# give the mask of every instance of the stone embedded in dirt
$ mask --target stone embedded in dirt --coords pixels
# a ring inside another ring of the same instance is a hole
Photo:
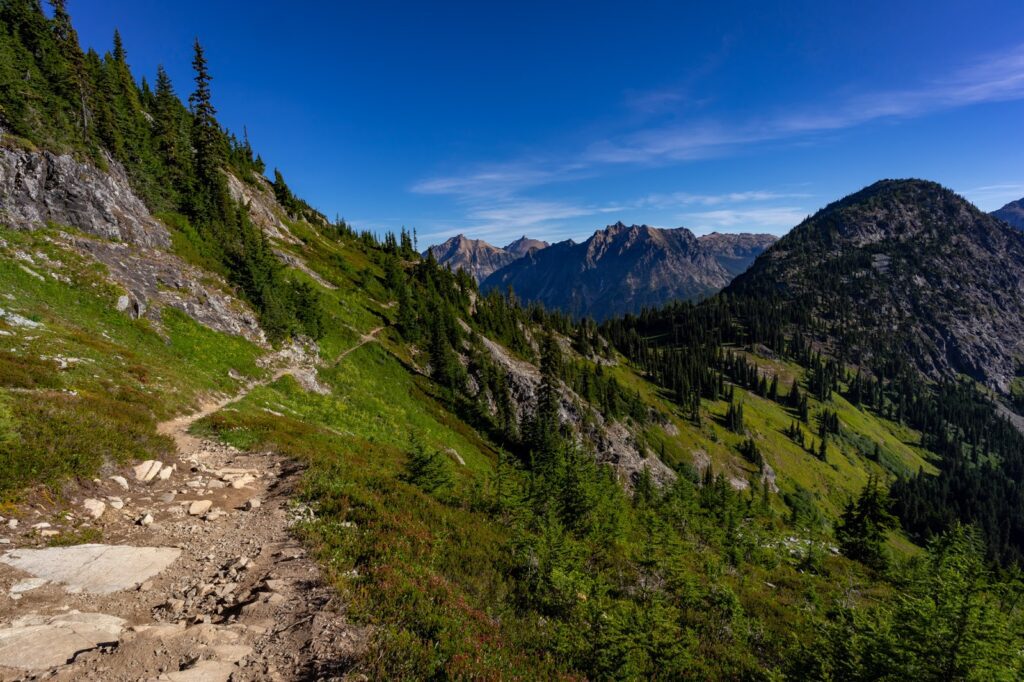
[[[107,498],[108,502],[112,509],[119,510],[125,506],[123,500],[119,497],[114,497],[112,496]]]
[[[0,557],[0,563],[4,563],[26,572],[33,576],[64,584],[69,593],[107,594],[131,588],[155,576],[169,566],[181,554],[181,550],[176,548],[141,547],[91,544],[75,546],[12,550]]]
[[[19,581],[12,586],[8,592],[12,595],[18,595],[41,587],[50,582],[44,578],[28,578]]]
[[[248,474],[244,474],[234,479],[231,482],[231,487],[234,489],[240,489],[257,480],[252,476]]]
[[[163,494],[158,497],[159,501],[163,503],[170,503],[174,501],[176,495],[173,491],[169,492]]]
[[[48,538],[58,536],[61,532],[58,530],[49,529],[40,531],[40,535],[45,538]]]
[[[163,467],[162,462],[155,460],[148,460],[134,467],[134,472],[136,480],[144,482],[148,482],[157,476]]]
[[[212,660],[200,660],[193,667],[183,670],[164,674],[163,679],[169,682],[228,682],[231,676],[238,669],[233,662]]]
[[[129,486],[128,481],[124,477],[119,475],[110,476],[110,480],[116,483],[120,487],[124,490],[128,490]]]
[[[102,613],[83,613],[73,611],[56,616],[28,615],[14,620],[9,627],[0,628],[0,666],[28,670],[42,670],[67,663],[80,653],[95,648],[101,644],[117,642],[122,631],[127,623],[124,619]]]
[[[188,513],[193,516],[200,516],[207,513],[212,508],[213,502],[210,500],[196,500],[191,503],[188,510]]]
[[[84,500],[83,505],[82,505],[91,518],[98,519],[104,514],[106,507],[105,503],[96,499],[91,498]]]
[[[34,524],[30,527],[35,530],[40,530],[50,528],[51,524],[47,522],[42,522]]]

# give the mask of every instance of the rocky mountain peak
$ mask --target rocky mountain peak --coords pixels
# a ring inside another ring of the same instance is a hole
[[[753,266],[730,285],[728,291],[759,295],[781,292],[804,314],[810,314],[821,323],[820,341],[833,348],[844,348],[855,360],[897,354],[912,360],[925,375],[935,380],[965,374],[1006,393],[1024,358],[1024,233],[981,211],[950,190],[932,182],[917,180],[883,180],[823,208],[773,245]]]
[[[1024,230],[1024,198],[1010,202],[1001,208],[991,213],[991,215],[1001,220],[1018,229]]]

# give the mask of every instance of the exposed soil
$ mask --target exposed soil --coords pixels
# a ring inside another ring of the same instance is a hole
[[[168,567],[137,585],[107,594],[73,593],[73,588],[0,562],[0,661],[10,663],[25,653],[13,645],[4,650],[5,638],[52,636],[53,630],[25,631],[26,619],[79,612],[119,617],[125,621],[117,641],[101,642],[72,653],[65,664],[36,670],[0,666],[1,680],[187,680],[212,681],[342,679],[367,648],[368,629],[347,623],[337,592],[326,584],[319,569],[289,528],[310,511],[292,501],[300,470],[296,463],[273,453],[247,453],[190,435],[187,430],[196,421],[243,397],[256,383],[232,398],[208,402],[195,413],[163,423],[159,430],[175,439],[179,451],[175,460],[151,465],[153,479],[145,482],[145,465],[116,472],[127,481],[127,489],[111,478],[84,483],[71,518],[29,508],[20,510],[17,528],[8,528],[7,560],[41,546],[85,528],[98,529],[103,545],[180,549],[180,555]],[[294,364],[274,371],[265,383],[286,374],[308,372],[309,366]],[[84,500],[102,501],[105,507],[98,519],[91,519]],[[359,346],[373,339],[376,330],[361,338]],[[44,521],[50,528],[31,528]]]

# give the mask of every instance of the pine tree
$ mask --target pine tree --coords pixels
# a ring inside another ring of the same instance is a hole
[[[420,437],[414,435],[411,440],[412,444],[411,451],[406,465],[405,480],[429,493],[435,493],[450,486],[452,482],[450,467],[447,457],[438,451],[427,447]]]
[[[873,474],[855,502],[851,500],[846,506],[836,530],[836,538],[844,555],[876,569],[885,568],[887,561],[884,545],[887,532],[897,524],[890,511],[891,503],[887,494]]]
[[[195,152],[195,169],[201,186],[208,191],[219,187],[222,181],[220,172],[224,155],[220,145],[221,133],[216,118],[216,110],[212,102],[210,84],[212,80],[203,48],[197,37],[194,43],[194,56],[192,64],[195,74],[195,89],[189,98],[193,121],[192,139]]]

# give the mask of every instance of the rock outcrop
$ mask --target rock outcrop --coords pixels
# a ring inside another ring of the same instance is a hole
[[[297,243],[296,239],[291,234],[279,216],[280,209],[275,199],[268,181],[262,177],[255,177],[254,182],[250,184],[243,181],[232,174],[228,173],[227,177],[229,193],[232,199],[241,203],[248,209],[250,217],[256,226],[260,227],[270,238],[290,243]]]
[[[170,245],[170,237],[166,229],[151,216],[146,206],[133,191],[123,168],[114,159],[108,159],[108,171],[75,160],[71,155],[57,155],[47,151],[36,152],[0,146],[0,222],[16,229],[35,229],[53,224],[70,226],[100,237],[150,247],[166,247]]]
[[[612,466],[621,481],[628,487],[632,487],[647,469],[656,485],[667,485],[676,479],[676,473],[651,452],[638,446],[636,439],[622,422],[609,420],[573,392],[563,385],[560,397],[559,419],[576,433],[581,440],[592,447],[598,461]],[[513,357],[500,345],[486,338],[481,338],[493,361],[506,373],[514,412],[519,423],[535,408],[541,381],[540,372],[531,364]]]
[[[243,337],[260,344],[265,343],[265,336],[254,313],[248,305],[230,294],[228,284],[215,275],[191,265],[167,251],[90,238],[78,235],[67,235],[62,238],[67,246],[105,265],[111,281],[127,291],[119,300],[117,306],[121,311],[133,317],[145,316],[159,322],[161,310],[167,307],[178,309],[209,328]]]

